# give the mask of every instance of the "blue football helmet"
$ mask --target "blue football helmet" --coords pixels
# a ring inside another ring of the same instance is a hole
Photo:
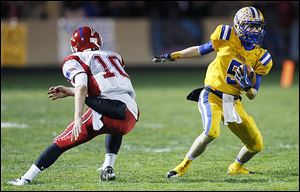
[[[240,39],[248,43],[258,44],[258,45],[262,43],[265,33],[265,28],[266,24],[265,23],[263,14],[259,10],[255,8],[250,6],[251,7],[244,7],[237,11],[234,18],[234,27],[235,31]]]

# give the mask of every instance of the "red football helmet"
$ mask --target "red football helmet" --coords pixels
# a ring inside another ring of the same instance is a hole
[[[84,27],[80,27],[73,32],[71,40],[71,49],[73,53],[76,52],[81,52],[88,49],[93,50],[97,50],[102,48],[103,43],[101,35],[92,28],[87,26],[82,26]]]

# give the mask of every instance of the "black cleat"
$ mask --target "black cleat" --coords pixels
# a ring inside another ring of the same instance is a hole
[[[114,170],[111,166],[107,166],[103,171],[101,168],[100,173],[100,180],[103,181],[110,181],[115,180],[115,175]]]
[[[166,175],[166,178],[169,179],[169,178],[178,177],[179,176],[177,172],[173,170],[169,171]]]

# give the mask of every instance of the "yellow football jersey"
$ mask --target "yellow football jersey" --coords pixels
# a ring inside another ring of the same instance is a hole
[[[205,81],[205,85],[210,86],[215,89],[225,93],[234,95],[238,95],[242,94],[242,90],[236,81],[234,77],[234,69],[239,66],[243,64],[247,64],[251,66],[257,74],[263,76],[268,74],[273,64],[272,59],[270,53],[266,50],[255,44],[255,48],[249,51],[244,48],[239,38],[236,34],[231,26],[227,25],[219,25],[210,37],[214,49],[217,53],[216,57],[209,65],[206,74]]]

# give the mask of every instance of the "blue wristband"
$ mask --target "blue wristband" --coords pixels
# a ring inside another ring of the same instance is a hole
[[[214,49],[211,41],[208,42],[199,46],[198,51],[199,49],[199,54],[202,55],[208,54],[209,53],[213,51],[214,51]]]

